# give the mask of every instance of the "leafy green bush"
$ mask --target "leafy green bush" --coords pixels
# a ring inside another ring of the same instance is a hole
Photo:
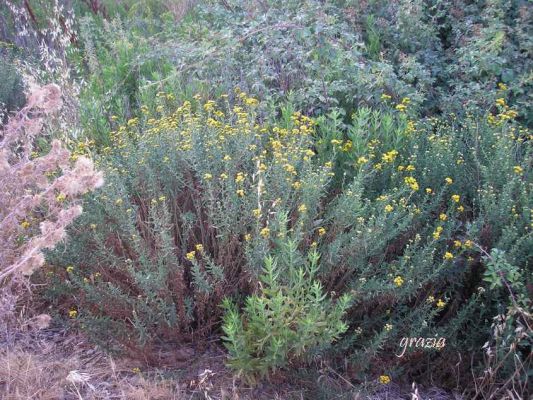
[[[301,266],[302,261],[294,241],[288,241],[282,248],[280,258],[267,257],[263,274],[259,277],[260,283],[259,293],[247,297],[242,315],[231,301],[227,299],[222,304],[226,311],[223,326],[225,344],[229,351],[229,363],[239,374],[243,374],[253,381],[256,374],[263,378],[270,372],[286,366],[291,362],[304,357],[308,358],[318,350],[324,351],[331,343],[347,330],[348,326],[341,320],[350,303],[350,297],[346,293],[334,304],[327,300],[319,282],[315,280],[319,256],[316,250],[311,251],[307,261]]]
[[[7,51],[0,48],[0,122],[4,121],[10,112],[15,111],[23,106],[25,100],[23,83],[22,78],[14,66],[6,55]]]

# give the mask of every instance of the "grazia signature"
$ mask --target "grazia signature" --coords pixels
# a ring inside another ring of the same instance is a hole
[[[446,346],[446,339],[442,337],[438,338],[434,337],[424,338],[420,337],[418,338],[414,337],[414,338],[403,337],[400,342],[401,352],[400,354],[396,354],[397,357],[403,357],[407,349],[417,348],[420,349],[435,349],[440,350]]]

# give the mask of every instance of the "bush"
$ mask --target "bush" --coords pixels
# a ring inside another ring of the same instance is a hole
[[[319,350],[323,351],[336,339],[347,330],[348,326],[341,320],[350,303],[350,295],[344,295],[334,305],[327,299],[319,282],[315,280],[319,256],[316,251],[311,251],[303,267],[298,265],[303,261],[297,251],[296,242],[288,241],[280,253],[281,266],[276,258],[268,257],[265,261],[265,270],[259,278],[261,283],[259,292],[247,297],[241,316],[235,305],[227,298],[222,304],[226,311],[223,326],[225,344],[229,352],[229,365],[237,371],[238,375],[244,374],[251,382],[255,381],[255,375],[262,377],[303,357],[309,359]]]
[[[313,225],[331,166],[313,165],[311,145],[312,120],[297,113],[284,112],[286,119],[279,125],[259,124],[253,116],[257,101],[240,92],[241,105],[230,107],[222,96],[220,106],[212,101],[195,103],[186,102],[175,108],[172,95],[160,93],[153,113],[147,108],[142,119],[132,119],[113,133],[113,147],[105,148],[100,164],[107,176],[105,191],[87,199],[88,210],[71,231],[72,241],[50,257],[55,278],[51,293],[54,303],[73,306],[82,325],[99,341],[113,347],[119,344],[150,355],[150,349],[160,338],[190,340],[203,338],[217,327],[221,312],[219,305],[224,297],[249,293],[256,284],[261,264],[271,245],[292,228],[295,234],[313,236],[318,228]],[[284,224],[275,216],[287,212],[289,221]],[[60,295],[71,293],[67,301]]]
[[[0,60],[0,122],[2,123],[6,121],[9,113],[22,107],[24,103],[24,87],[21,76],[17,72],[14,66],[8,61],[8,57],[6,55],[7,51],[0,50],[0,54],[2,57]]]
[[[528,303],[525,286],[519,283],[530,278],[531,219],[528,132],[512,121],[516,113],[499,98],[496,113],[464,119],[417,119],[406,97],[396,105],[385,97],[380,110],[359,109],[347,125],[336,112],[315,121],[294,111],[290,103],[281,109],[278,121],[260,121],[256,112],[262,105],[237,89],[238,105],[230,106],[227,95],[216,101],[199,99],[175,105],[174,95],[160,92],[152,105],[143,107],[143,115],[112,131],[113,147],[104,148],[99,162],[108,175],[106,192],[87,198],[87,212],[72,229],[70,245],[51,255],[53,277],[50,295],[65,314],[72,312],[82,327],[104,346],[132,351],[155,363],[154,347],[161,340],[198,340],[218,330],[222,314],[220,306],[227,297],[225,325],[235,368],[253,378],[300,358],[292,329],[268,342],[280,350],[261,353],[251,338],[251,326],[268,311],[258,304],[267,296],[258,266],[268,255],[282,261],[283,270],[278,301],[290,298],[301,261],[292,261],[283,248],[288,237],[299,252],[315,249],[321,256],[309,281],[321,283],[325,296],[354,295],[354,302],[344,318],[350,329],[324,354],[334,362],[342,354],[357,378],[386,372],[391,376],[447,372],[456,351],[480,357],[478,350],[487,339],[492,319],[511,299],[509,292],[484,280],[495,276],[484,258],[484,249],[499,248],[513,267],[507,279],[517,303],[526,310]],[[446,347],[421,353],[410,351],[397,358],[398,344],[403,337],[446,338]],[[436,367],[428,371],[416,369],[422,357]],[[241,332],[237,308],[228,302],[245,305]],[[516,354],[527,364],[525,353],[520,349]],[[283,322],[274,317],[271,324],[284,327]]]
[[[151,2],[117,11],[125,21],[87,18],[81,23],[82,55],[78,61],[87,83],[81,97],[85,141],[76,146],[75,157],[94,152],[108,177],[106,191],[88,196],[88,210],[70,231],[74,241],[50,255],[48,296],[61,315],[67,315],[101,344],[156,361],[155,347],[164,341],[200,340],[224,328],[232,327],[232,364],[244,376],[254,377],[303,360],[293,329],[281,330],[286,339],[268,337],[269,345],[282,347],[261,353],[249,327],[270,310],[257,304],[265,299],[263,261],[270,256],[284,266],[287,239],[304,255],[314,248],[320,256],[312,281],[319,282],[326,300],[349,294],[355,299],[342,319],[350,328],[320,355],[353,382],[369,381],[380,375],[392,380],[438,380],[440,385],[456,386],[458,381],[494,398],[507,383],[523,388],[531,362],[524,330],[530,325],[531,237],[531,116],[528,89],[530,85],[530,10],[523,1],[470,3],[442,1],[263,1],[202,2],[178,24],[167,14],[153,20]],[[446,338],[446,347],[408,350],[398,359],[402,338]],[[291,297],[291,277],[305,262],[289,263],[276,281],[280,301]],[[315,350],[332,342],[328,335]]]

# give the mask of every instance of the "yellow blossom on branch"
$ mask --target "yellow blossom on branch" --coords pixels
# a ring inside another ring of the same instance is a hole
[[[400,276],[396,276],[393,281],[396,286],[401,287],[403,285],[404,281],[404,279]]]

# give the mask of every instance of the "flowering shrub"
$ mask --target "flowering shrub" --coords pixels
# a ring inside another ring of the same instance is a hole
[[[112,133],[113,145],[103,149],[104,155],[99,162],[107,177],[105,190],[87,200],[88,211],[78,222],[72,232],[74,240],[51,257],[55,273],[65,292],[84,293],[73,306],[77,311],[75,315],[94,336],[112,345],[120,343],[150,355],[150,347],[159,336],[192,340],[209,334],[217,327],[221,310],[219,306],[224,297],[248,293],[256,286],[261,265],[272,244],[284,237],[288,229],[310,241],[315,234],[319,200],[324,193],[332,165],[314,165],[312,145],[313,121],[301,114],[284,111],[285,119],[281,124],[258,123],[253,114],[258,101],[239,91],[240,104],[230,107],[223,96],[219,104],[209,101],[186,102],[176,106],[170,94],[159,93],[153,112],[146,106],[143,119],[133,118]],[[276,218],[283,213],[287,218],[286,222]],[[59,303],[65,303],[63,298],[54,296]],[[111,342],[109,331],[115,332]]]
[[[283,108],[277,121],[261,121],[255,111],[262,105],[238,89],[233,107],[225,94],[217,102],[196,96],[194,102],[177,103],[172,94],[159,92],[153,104],[142,107],[142,117],[132,119],[112,132],[113,145],[104,149],[99,161],[108,176],[106,191],[88,199],[88,211],[74,226],[70,245],[52,255],[53,293],[68,314],[105,346],[127,348],[155,363],[153,347],[159,338],[197,340],[215,331],[222,316],[233,366],[244,375],[264,374],[300,357],[292,338],[306,336],[289,329],[275,352],[257,348],[250,325],[268,311],[258,306],[266,294],[260,266],[266,256],[288,261],[276,300],[291,302],[292,275],[301,261],[283,252],[287,238],[300,251],[316,251],[321,256],[309,281],[320,282],[325,296],[351,295],[355,299],[344,319],[349,328],[325,354],[333,360],[341,353],[350,364],[354,374],[398,375],[402,371],[419,375],[415,361],[424,358],[443,371],[453,360],[455,351],[469,352],[485,343],[491,317],[511,299],[503,286],[488,285],[489,268],[484,259],[484,249],[495,248],[505,251],[507,262],[522,271],[530,260],[531,216],[529,131],[514,123],[510,106],[484,116],[470,116],[460,124],[451,118],[413,119],[408,99],[400,100],[401,108],[385,98],[382,111],[360,108],[348,125],[340,121],[335,113],[314,120],[294,111],[290,104]],[[399,358],[394,355],[402,337],[446,337],[447,346],[422,353],[409,350]],[[518,304],[527,309],[528,301],[520,273],[506,279]],[[319,348],[341,334],[340,327],[335,335],[322,338]],[[243,317],[229,302],[245,304]],[[220,305],[224,303],[227,314],[223,317]]]
[[[150,362],[157,362],[156,346],[165,341],[201,340],[224,329],[232,366],[244,376],[253,377],[308,360],[302,348],[320,351],[321,366],[330,365],[352,382],[371,380],[380,385],[416,379],[452,386],[463,383],[475,395],[499,396],[506,387],[516,388],[515,397],[524,396],[532,356],[528,354],[531,299],[531,116],[530,87],[531,9],[523,2],[391,1],[229,1],[200,3],[177,23],[160,2],[122,3],[100,2],[91,15],[65,27],[57,42],[62,67],[72,62],[85,83],[80,93],[81,136],[72,135],[74,159],[92,153],[108,176],[106,190],[88,196],[86,211],[69,230],[73,241],[49,255],[47,296],[59,312],[108,348],[126,349]],[[295,291],[299,268],[307,263],[298,254],[320,254],[301,292]],[[402,338],[422,338],[430,343],[433,337],[446,338],[446,346],[412,347],[398,348]],[[264,260],[277,260],[283,271],[265,288]],[[320,285],[322,299],[311,309],[300,299]],[[354,301],[330,320],[313,312],[340,309],[345,295]],[[9,8],[24,26],[32,26],[22,7]],[[70,48],[68,31],[79,28],[79,46]],[[302,332],[300,322],[312,319],[314,329]],[[299,304],[297,315],[285,315],[290,303]],[[56,8],[53,28],[64,11]],[[295,251],[286,253],[286,243],[292,243]],[[269,336],[268,328],[276,330],[278,337]],[[276,301],[284,305],[273,314]]]
[[[43,250],[52,248],[65,237],[65,229],[82,211],[79,201],[81,195],[102,185],[102,174],[95,171],[91,160],[81,157],[72,165],[69,152],[61,146],[60,141],[52,141],[50,153],[39,157],[33,150],[34,140],[41,130],[45,116],[57,110],[61,105],[60,89],[55,85],[50,85],[33,90],[25,107],[9,120],[0,133],[0,184],[2,191],[0,198],[0,283],[5,307],[14,307],[13,298],[7,302],[11,290],[24,276],[28,276],[44,264]],[[7,309],[2,315],[8,317]]]

